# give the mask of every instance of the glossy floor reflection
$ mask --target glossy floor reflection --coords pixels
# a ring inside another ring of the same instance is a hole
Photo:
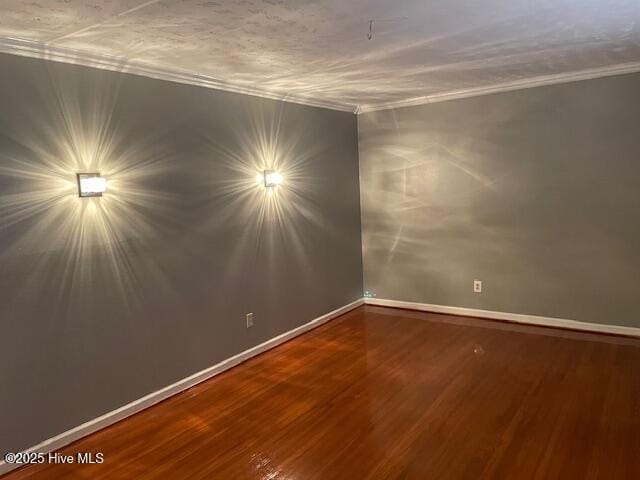
[[[24,468],[2,480],[82,478],[103,479],[392,479],[623,479],[640,478],[640,339],[607,336],[368,306],[360,308],[171,399],[72,445],[62,453],[104,452],[105,462],[99,466],[65,465]]]

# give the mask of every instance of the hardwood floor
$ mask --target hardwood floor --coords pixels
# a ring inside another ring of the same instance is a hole
[[[31,466],[13,472],[2,480],[33,479],[388,479],[639,479],[640,471],[640,340],[368,306],[362,307],[204,383],[68,447],[62,453],[103,452],[104,464]]]

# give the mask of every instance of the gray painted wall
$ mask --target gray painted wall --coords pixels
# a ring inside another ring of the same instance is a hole
[[[359,136],[365,289],[382,298],[640,327],[640,75],[627,75],[360,115]],[[484,280],[484,294],[472,293],[473,279]]]
[[[362,279],[356,117],[350,114],[266,100],[144,78],[0,54],[0,439],[0,452],[21,450],[145,395],[361,297]],[[78,199],[74,179],[77,170],[99,171],[110,180],[109,192],[101,199]],[[254,180],[262,167],[274,164],[286,175],[286,184],[275,196],[267,196]],[[255,313],[255,328],[246,330],[244,313]]]

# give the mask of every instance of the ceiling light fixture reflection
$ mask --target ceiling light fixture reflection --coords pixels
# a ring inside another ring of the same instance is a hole
[[[101,177],[99,173],[78,173],[77,177],[79,197],[101,197],[107,188],[106,178]]]
[[[264,170],[264,186],[267,188],[277,187],[283,183],[283,176],[278,172],[274,170]]]

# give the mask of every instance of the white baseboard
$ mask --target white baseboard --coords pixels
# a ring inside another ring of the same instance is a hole
[[[640,337],[640,328],[592,323],[548,317],[509,313],[430,304],[372,298],[365,298],[365,304],[383,306],[438,313],[516,322],[523,324],[560,328],[610,334]]]
[[[40,443],[30,448],[24,452],[34,452],[47,453],[55,451],[83,437],[102,429],[185,390],[213,377],[245,361],[325,323],[364,304],[363,299],[359,299],[315,319],[301,326],[291,330],[238,354],[215,365],[190,376],[119,408]],[[0,463],[0,476],[22,465],[7,464],[3,459]]]

